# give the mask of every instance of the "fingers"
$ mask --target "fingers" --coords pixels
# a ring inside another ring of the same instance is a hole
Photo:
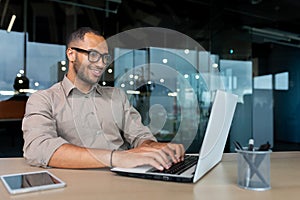
[[[181,144],[173,144],[175,149],[175,156],[178,160],[179,161],[183,161],[185,153],[185,150],[183,145]]]
[[[144,146],[132,149],[127,151],[128,152],[135,153],[133,154],[139,155],[139,161],[135,160],[136,162],[135,166],[142,165],[150,165],[160,170],[167,169],[173,164],[171,163],[177,163],[181,161],[183,161],[185,152],[185,150],[182,144],[164,143],[159,143],[155,142],[148,146]]]
[[[152,152],[148,153],[148,157],[152,158],[151,161],[153,161],[157,162],[160,166],[159,168],[156,167],[156,163],[155,166],[153,166],[160,170],[164,170],[163,169],[164,168],[166,169],[168,169],[172,164],[169,160],[166,154],[161,151],[156,151],[158,152]],[[150,164],[152,164],[151,162]],[[160,168],[162,167],[163,167],[163,168]]]
[[[151,165],[151,166],[156,168],[157,169],[161,171],[164,170],[164,167],[158,162],[154,159],[149,159],[148,164]]]
[[[150,165],[161,171],[165,169],[168,169],[171,165],[171,164],[166,154],[162,153],[162,151],[150,151],[152,152],[138,153],[138,158],[135,158],[136,163],[135,166],[146,165]],[[132,157],[133,159],[133,156]]]
[[[167,169],[171,167],[172,163],[177,163],[181,161],[183,161],[185,152],[184,148],[182,144],[175,144],[169,143],[171,144],[166,144],[161,147],[160,149],[155,148],[148,148],[149,153],[146,155],[154,159],[155,163],[155,167],[153,164],[152,159],[150,164],[158,169],[159,169],[156,164],[159,163],[163,168]]]
[[[170,146],[172,145],[168,145],[166,146],[162,149],[164,153],[170,157],[173,163],[175,163],[179,162],[179,161],[176,155],[175,156],[175,152],[174,150],[176,149],[172,149],[174,148]]]
[[[174,144],[170,143],[164,148],[163,149],[171,158],[174,163],[176,163],[182,161],[183,161],[184,156],[185,152],[184,148],[182,144]]]

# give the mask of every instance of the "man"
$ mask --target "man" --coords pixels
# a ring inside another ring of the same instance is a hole
[[[162,170],[170,167],[172,162],[176,163],[183,160],[184,149],[182,144],[158,143],[147,127],[142,125],[140,115],[129,103],[124,92],[116,88],[108,87],[99,87],[98,82],[110,60],[106,41],[97,31],[84,27],[71,34],[67,42],[68,73],[63,80],[46,90],[33,93],[27,103],[22,127],[24,135],[24,157],[29,164],[44,167],[75,168],[96,168],[117,166],[118,167],[133,167],[147,164]]]

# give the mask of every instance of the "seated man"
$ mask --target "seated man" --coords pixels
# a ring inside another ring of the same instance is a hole
[[[24,138],[24,156],[27,162],[32,165],[45,167],[49,166],[63,168],[96,168],[117,166],[118,167],[133,167],[148,164],[160,170],[171,167],[171,163],[176,163],[183,160],[184,148],[182,144],[158,143],[147,127],[142,124],[140,115],[129,103],[126,96],[121,90],[111,87],[101,87],[98,83],[105,68],[110,62],[106,40],[96,31],[89,28],[80,28],[69,36],[67,43],[68,73],[61,82],[57,83],[47,90],[39,91],[31,95],[26,106],[26,111],[22,126]]]

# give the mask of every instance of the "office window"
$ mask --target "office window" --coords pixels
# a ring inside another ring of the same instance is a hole
[[[27,49],[27,76],[30,80],[31,88],[36,90],[49,88],[51,86],[55,83],[59,81],[58,79],[59,61],[65,61],[65,45],[46,44],[44,43],[28,42]]]
[[[231,91],[235,94],[239,95],[239,102],[243,102],[243,97],[248,94],[252,94],[252,62],[250,61],[228,60],[222,59],[220,61],[220,68],[223,79],[224,77],[225,88],[230,91]]]
[[[0,53],[1,51],[0,67],[1,71],[0,76],[0,101],[10,98],[14,93],[13,84],[15,78],[20,71],[23,70],[24,60],[24,33],[12,32],[7,32],[3,30],[0,30]]]
[[[288,90],[289,88],[289,74],[288,72],[285,72],[281,73],[275,74],[275,90]]]
[[[273,88],[272,79],[272,75],[263,75],[265,76],[260,76],[254,77],[254,89],[267,89],[272,90]]]

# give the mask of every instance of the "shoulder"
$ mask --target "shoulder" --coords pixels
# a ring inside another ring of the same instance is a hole
[[[63,89],[60,83],[61,82],[54,84],[54,85],[47,89],[42,90],[38,90],[38,91],[30,95],[29,99],[28,100],[29,103],[47,102],[51,102],[54,98],[55,97],[61,97],[63,92]]]

